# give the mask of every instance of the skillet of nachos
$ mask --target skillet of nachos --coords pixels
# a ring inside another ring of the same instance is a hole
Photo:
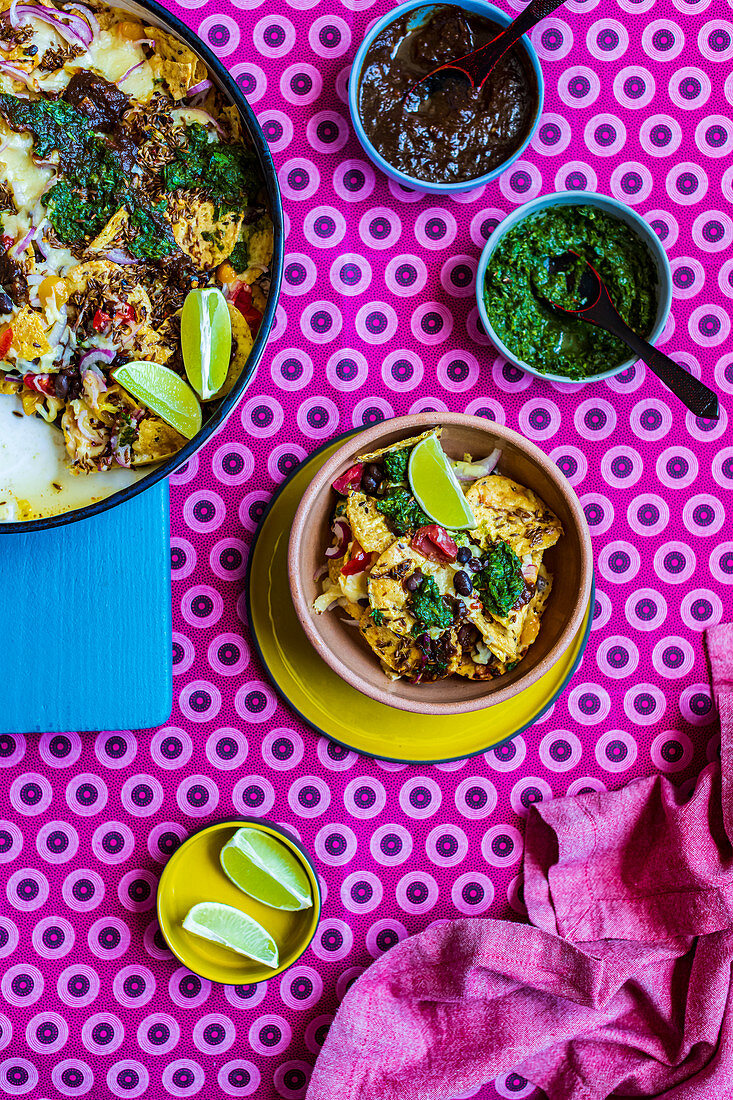
[[[455,674],[477,680],[489,680],[509,672],[524,658],[540,632],[540,621],[551,592],[552,580],[542,556],[564,533],[559,519],[535,493],[496,471],[498,450],[482,464],[474,464],[469,455],[452,464],[477,525],[468,531],[447,531],[426,515],[413,495],[407,473],[410,451],[419,441],[442,432],[440,428],[361,456],[332,484],[339,497],[332,516],[333,545],[326,550],[321,594],[313,603],[316,614],[343,608],[376,656],[389,679],[404,678],[414,683],[433,681]]]
[[[25,414],[35,414],[63,431],[69,469],[76,474],[140,466],[174,455],[187,439],[114,381],[110,372],[126,362],[144,360],[162,364],[186,378],[180,347],[180,311],[189,290],[217,286],[225,296],[232,323],[232,353],[226,381],[214,399],[227,395],[244,367],[266,303],[274,238],[263,181],[237,112],[212,85],[205,65],[179,39],[127,13],[100,4],[0,1],[0,394],[19,396]]]

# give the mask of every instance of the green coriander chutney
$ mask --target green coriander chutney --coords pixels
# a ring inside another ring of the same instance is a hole
[[[485,276],[484,299],[487,313],[497,335],[517,357],[539,371],[582,379],[611,369],[630,357],[628,348],[615,336],[586,322],[560,316],[538,300],[534,288],[539,295],[564,305],[568,300],[566,274],[550,272],[549,260],[570,250],[586,258],[598,271],[619,314],[640,337],[647,337],[653,329],[657,310],[657,271],[648,247],[626,223],[593,206],[553,206],[530,215],[507,232],[491,257]]]

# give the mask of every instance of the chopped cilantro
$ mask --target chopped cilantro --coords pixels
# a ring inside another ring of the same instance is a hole
[[[488,560],[488,565],[474,575],[473,582],[485,609],[497,616],[506,617],[511,609],[515,607],[527,587],[521,571],[521,561],[505,541],[499,540],[486,551],[484,561]]]
[[[134,444],[138,436],[138,430],[128,411],[123,411],[120,417],[120,425],[118,438],[118,442],[120,446],[130,445]]]
[[[388,518],[397,534],[403,535],[420,527],[430,525],[432,521],[422,510],[412,494],[406,488],[397,488],[376,501],[376,509]]]
[[[427,628],[433,627],[448,628],[453,625],[453,612],[443,601],[436,583],[432,577],[425,577],[412,597],[411,610],[418,622],[412,633],[421,634]]]
[[[54,150],[58,150],[62,160],[82,158],[87,138],[91,131],[92,124],[90,119],[83,115],[63,99],[52,99],[22,100],[9,94],[0,94],[0,112],[11,127],[17,131],[26,130],[33,134],[35,155],[39,158],[47,158]]]
[[[378,609],[374,609],[371,613],[372,620],[377,626],[381,626],[384,620],[384,616],[382,611]]]
[[[246,241],[241,241],[236,244],[229,257],[229,261],[236,272],[244,272],[248,266],[248,247]]]
[[[403,448],[399,450],[389,452],[383,456],[383,462],[387,477],[392,483],[400,483],[406,481],[406,475],[408,459],[410,453],[408,448]]]
[[[130,218],[130,222],[137,232],[128,245],[130,253],[139,258],[156,259],[168,256],[178,249],[170,227],[164,216],[166,205],[164,200],[156,205],[146,205],[138,201],[133,192],[126,195]]]
[[[59,238],[66,243],[76,243],[97,235],[114,212],[105,200],[87,201],[82,194],[70,187],[66,180],[62,180],[47,192],[43,199],[46,206],[49,220]]]
[[[254,155],[240,144],[226,145],[218,141],[211,142],[207,130],[197,122],[186,128],[187,146],[176,150],[174,160],[163,169],[163,180],[166,191],[201,189],[214,201],[217,219],[222,211],[242,210],[250,204],[250,199],[255,193],[259,186]]]
[[[514,669],[518,665],[519,661],[515,659],[515,661],[508,662],[505,666],[505,670],[508,672]]]

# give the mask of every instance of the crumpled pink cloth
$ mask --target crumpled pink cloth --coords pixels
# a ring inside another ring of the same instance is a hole
[[[638,781],[617,792],[597,792],[536,805],[527,817],[523,893],[532,925],[485,919],[447,921],[403,941],[374,963],[346,994],[315,1067],[306,1100],[446,1100],[513,1069],[546,1090],[552,1100],[599,1100],[611,1096],[661,1096],[670,1100],[725,1100],[733,1097],[733,806],[733,623],[707,631],[708,654],[721,723],[721,758],[702,771],[693,796],[685,803],[671,782],[659,776]]]

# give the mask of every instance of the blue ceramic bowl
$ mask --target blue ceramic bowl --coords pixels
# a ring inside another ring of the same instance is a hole
[[[670,312],[672,297],[672,279],[670,266],[665,249],[648,223],[630,207],[607,196],[585,191],[565,191],[539,197],[519,207],[505,218],[493,231],[484,248],[479,261],[476,279],[476,298],[480,317],[486,333],[502,356],[517,367],[538,377],[557,382],[579,382],[564,375],[540,371],[517,357],[498,336],[491,323],[484,304],[483,293],[486,271],[493,254],[506,233],[529,215],[556,206],[593,206],[626,223],[647,246],[657,271],[657,309],[654,327],[648,338],[648,343],[655,344],[663,332]],[[594,381],[609,378],[627,369],[637,361],[637,356],[632,356],[607,371],[593,375],[581,381]]]
[[[351,71],[348,90],[349,107],[353,126],[360,143],[374,164],[386,174],[407,188],[441,194],[463,192],[485,184],[502,174],[506,168],[516,161],[528,146],[539,124],[544,102],[544,81],[539,59],[529,39],[524,35],[521,44],[530,61],[536,77],[538,94],[535,116],[530,130],[525,140],[512,156],[489,172],[470,180],[451,183],[435,183],[415,178],[392,166],[375,148],[364,130],[359,111],[359,87],[366,54],[374,39],[389,25],[407,13],[415,11],[414,26],[425,20],[425,13],[436,7],[445,5],[427,3],[423,0],[409,0],[393,8],[370,28],[356,55]],[[460,8],[485,16],[503,27],[511,23],[515,15],[508,15],[492,4],[481,0],[462,0]]]

